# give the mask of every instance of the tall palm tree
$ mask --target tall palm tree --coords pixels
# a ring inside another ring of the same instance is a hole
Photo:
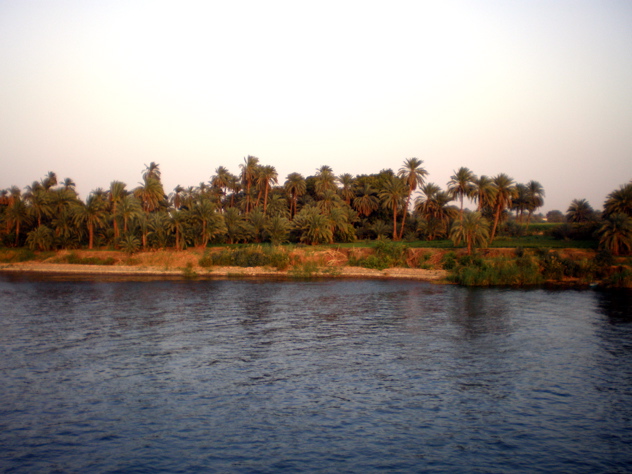
[[[290,205],[290,220],[294,220],[293,219],[297,211],[297,206],[298,198],[303,195],[306,191],[306,183],[305,178],[300,174],[295,172],[288,175],[284,184],[284,188],[289,197]]]
[[[586,199],[574,199],[569,206],[566,213],[566,218],[568,222],[575,223],[587,222],[591,220],[594,215],[594,211],[592,207]]]
[[[246,213],[249,213],[251,209],[251,188],[256,179],[257,175],[257,169],[259,165],[259,159],[256,157],[250,155],[246,158],[244,158],[244,163],[239,165],[242,170],[241,177],[242,177],[242,181],[246,189],[246,207],[245,209]]]
[[[447,234],[450,221],[458,215],[458,210],[453,206],[447,204],[452,200],[447,192],[442,191],[440,187],[433,183],[428,183],[421,187],[422,195],[417,198],[415,204],[415,210],[422,219],[420,227],[424,232],[428,240],[433,240],[439,236]]]
[[[454,222],[450,232],[450,239],[453,240],[454,244],[458,245],[462,242],[466,243],[468,256],[472,254],[472,249],[476,246],[486,246],[489,236],[488,228],[490,224],[482,216],[480,212],[468,212],[459,219]]]
[[[474,184],[476,179],[476,177],[470,169],[466,167],[461,167],[452,175],[450,180],[448,183],[448,194],[454,199],[458,198],[460,201],[460,218],[463,219],[463,215],[464,197],[472,197],[475,190]]]
[[[278,174],[274,166],[266,165],[259,168],[259,173],[257,179],[257,183],[259,187],[260,187],[264,197],[263,210],[265,216],[267,209],[267,204],[269,191],[272,184],[278,184]]]
[[[516,197],[517,192],[515,187],[514,180],[504,173],[501,173],[493,178],[493,182],[495,187],[494,212],[494,221],[490,238],[490,242],[493,242],[502,213],[507,209],[511,207],[512,200]]]
[[[315,190],[317,195],[321,196],[324,192],[329,190],[334,191],[337,189],[335,184],[336,178],[331,167],[325,165],[320,167],[315,177],[316,178],[315,185]]]
[[[610,250],[615,255],[628,254],[632,252],[632,218],[624,213],[620,212],[611,214],[607,217],[599,230],[599,243],[600,247]]]
[[[126,184],[122,182],[118,181],[113,181],[110,183],[109,198],[110,204],[110,208],[112,215],[113,227],[114,233],[114,237],[117,242],[120,236],[119,228],[117,218],[117,209],[119,204],[125,197],[128,193],[126,189]]]
[[[31,220],[31,215],[25,202],[21,199],[15,199],[11,205],[7,209],[5,214],[6,218],[7,226],[15,229],[15,246],[18,246],[21,227],[27,225]]]
[[[382,188],[378,194],[384,208],[393,210],[393,240],[398,240],[397,223],[398,210],[403,204],[404,199],[407,194],[408,188],[405,181],[397,176],[391,175],[382,183]]]
[[[143,178],[144,180],[155,179],[159,181],[160,181],[161,177],[161,172],[159,168],[159,164],[155,163],[156,162],[152,162],[148,165],[146,165],[145,164],[146,168],[143,174]]]
[[[523,220],[524,213],[528,208],[528,191],[526,185],[519,183],[515,185],[516,193],[511,205],[512,210],[516,210],[516,217],[518,222],[522,224]]]
[[[42,179],[42,186],[46,191],[50,190],[53,186],[57,185],[57,177],[55,173],[51,171],[49,171],[46,176],[46,177]]]
[[[94,235],[95,228],[103,224],[106,216],[105,202],[96,195],[93,192],[87,199],[85,204],[80,202],[76,205],[74,217],[76,222],[78,225],[85,224],[88,230],[89,242],[89,249],[93,249]]]
[[[424,179],[428,174],[426,170],[422,168],[423,160],[413,157],[405,160],[403,165],[399,170],[398,174],[405,182],[408,188],[406,200],[404,207],[400,233],[399,234],[399,240],[403,236],[406,219],[407,214],[413,192],[419,187],[423,185]]]
[[[201,225],[201,232],[200,247],[206,247],[210,239],[211,238],[226,230],[222,216],[216,212],[215,207],[211,201],[205,198],[203,198],[195,204],[191,210],[191,217]]]
[[[157,210],[161,202],[165,197],[163,186],[159,179],[152,176],[144,178],[144,182],[134,190],[134,195],[141,201],[143,210],[148,213]]]
[[[367,217],[379,207],[379,201],[376,195],[376,192],[366,181],[361,188],[357,192],[357,196],[353,200],[353,206],[360,215]]]
[[[351,201],[355,196],[353,188],[355,181],[352,175],[348,173],[344,173],[338,177],[338,181],[341,185],[341,197],[343,198],[347,205],[351,205]]]
[[[496,189],[491,178],[483,175],[473,181],[473,185],[472,198],[478,205],[477,209],[479,212],[486,208],[492,208],[495,199]]]
[[[544,205],[544,201],[545,193],[543,186],[539,182],[531,180],[526,184],[528,205],[527,206],[528,213],[527,220],[527,229],[528,227],[532,216],[535,211],[536,210]]]
[[[606,217],[617,213],[623,213],[629,216],[632,216],[632,182],[622,186],[608,195],[604,205],[604,214]]]
[[[227,194],[227,190],[230,186],[231,178],[231,174],[228,169],[223,166],[219,166],[214,173],[216,173],[211,179],[211,185],[214,187],[219,189],[224,196]]]
[[[128,194],[123,197],[118,203],[116,211],[115,218],[121,218],[123,221],[123,233],[127,234],[130,227],[129,225],[132,221],[141,217],[143,212],[141,202],[134,195]]]
[[[42,225],[42,218],[51,216],[53,212],[50,193],[42,187],[35,187],[37,188],[26,195],[30,210],[36,219],[38,227]]]
[[[63,188],[64,189],[69,190],[73,190],[71,191],[75,192],[76,184],[71,178],[65,178],[62,182],[61,184]]]

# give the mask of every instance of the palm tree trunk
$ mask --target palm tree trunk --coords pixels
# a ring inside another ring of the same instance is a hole
[[[93,226],[92,224],[88,224],[89,238],[89,248],[90,250],[93,249],[93,239],[94,233]]]
[[[401,225],[401,229],[399,234],[399,238],[400,240],[403,236],[404,229],[407,215],[407,212],[410,201],[412,194],[410,191],[407,198],[406,204],[404,208],[403,219]],[[393,238],[395,239],[393,240],[399,240],[397,239]]]
[[[398,206],[394,205],[393,210],[394,227],[393,236],[393,240],[396,241],[398,240],[397,227],[397,207]]]
[[[494,222],[491,235],[490,238],[490,244],[494,240],[500,216],[500,210],[501,212],[500,206],[498,206],[495,215]]]

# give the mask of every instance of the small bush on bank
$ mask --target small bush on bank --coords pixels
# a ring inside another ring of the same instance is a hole
[[[290,263],[290,255],[282,250],[270,248],[264,248],[260,246],[255,246],[233,249],[224,249],[219,252],[210,253],[208,250],[200,259],[198,264],[203,267],[218,266],[230,266],[247,267],[270,266],[280,270],[286,269]]]
[[[543,277],[536,262],[529,258],[512,259],[502,258],[486,261],[480,258],[466,259],[462,258],[455,267],[451,276],[449,277],[450,281],[466,286],[522,286],[539,284],[543,282]]]
[[[82,257],[78,256],[75,252],[70,252],[66,257],[61,260],[66,263],[71,264],[94,265],[113,265],[117,262],[113,257],[102,258],[96,257]]]
[[[358,258],[350,257],[348,263],[353,266],[360,266],[366,268],[381,270],[394,267],[407,267],[406,254],[408,249],[408,245],[398,242],[393,242],[386,239],[376,241],[373,254],[363,258]]]

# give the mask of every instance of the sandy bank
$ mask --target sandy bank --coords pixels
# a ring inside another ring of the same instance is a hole
[[[11,273],[24,273],[68,275],[107,276],[134,276],[145,277],[149,276],[181,278],[194,276],[198,278],[242,278],[246,277],[261,278],[294,278],[301,275],[289,270],[278,270],[266,267],[225,267],[197,268],[193,269],[193,273],[187,272],[182,268],[168,269],[149,266],[99,265],[63,264],[34,262],[10,263],[0,264],[0,272]],[[382,271],[359,267],[342,266],[321,268],[309,275],[314,277],[337,278],[384,279],[405,279],[432,282],[443,282],[449,273],[443,270],[431,270],[404,268],[390,268]]]

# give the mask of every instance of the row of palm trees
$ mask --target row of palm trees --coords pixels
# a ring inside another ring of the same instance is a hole
[[[586,199],[574,199],[569,206],[566,213],[566,222],[597,228],[597,235],[601,247],[610,250],[616,255],[632,254],[632,180],[629,183],[622,185],[607,196],[602,212],[596,211]]]
[[[59,183],[53,171],[21,191],[16,185],[0,193],[0,227],[4,244],[16,246],[26,245],[39,249],[108,246],[133,250],[143,248],[206,246],[212,241],[231,243],[270,241],[274,243],[293,241],[311,244],[352,241],[358,238],[424,238],[429,240],[447,237],[455,221],[462,221],[471,213],[463,207],[466,198],[476,204],[478,213],[489,220],[488,240],[494,240],[501,222],[513,211],[519,221],[529,223],[534,212],[543,205],[544,189],[534,180],[523,185],[502,173],[494,177],[477,176],[465,166],[454,172],[445,190],[426,179],[428,174],[419,158],[407,158],[397,172],[387,169],[371,175],[335,175],[331,167],[322,165],[312,177],[291,172],[281,185],[275,167],[262,164],[257,157],[247,156],[240,165],[240,173],[236,176],[220,165],[210,180],[188,188],[177,186],[168,197],[163,188],[159,164],[151,162],[142,173],[142,183],[130,190],[124,182],[113,181],[107,190],[99,188],[91,192],[84,203],[77,195],[74,182],[68,178]]]

